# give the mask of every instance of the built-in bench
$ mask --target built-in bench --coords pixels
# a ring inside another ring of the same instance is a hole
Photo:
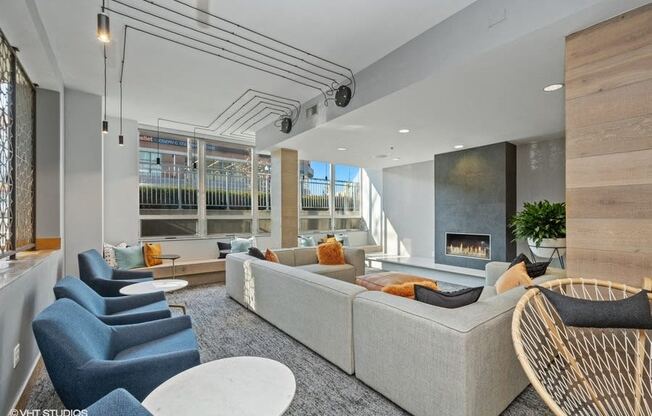
[[[206,260],[177,260],[175,263],[175,273],[173,274],[172,261],[164,261],[162,264],[150,267],[133,269],[139,271],[152,271],[155,279],[167,279],[172,278],[174,274],[177,277],[188,281],[190,286],[212,283],[223,283],[225,280],[225,259],[210,259]]]

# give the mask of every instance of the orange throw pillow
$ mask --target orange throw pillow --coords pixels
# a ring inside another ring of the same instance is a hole
[[[279,259],[277,255],[272,250],[268,249],[266,249],[265,255],[265,259],[268,261],[275,263],[279,263]]]
[[[527,286],[531,284],[532,280],[527,273],[525,262],[521,262],[511,267],[504,273],[500,277],[495,283],[496,293],[501,294],[506,292],[509,290],[519,286]]]
[[[317,253],[318,261],[320,265],[341,265],[346,264],[343,247],[340,243],[336,242],[330,242],[321,244],[317,248]]]
[[[154,257],[162,254],[162,249],[160,244],[156,243],[146,243],[143,247],[143,251],[145,263],[147,267],[151,267],[157,265],[162,264],[162,260]]]
[[[423,280],[416,282],[408,282],[400,284],[391,285],[385,286],[382,290],[383,292],[397,296],[409,298],[414,299],[415,293],[414,285],[424,286],[434,290],[439,290],[437,282],[430,280]]]

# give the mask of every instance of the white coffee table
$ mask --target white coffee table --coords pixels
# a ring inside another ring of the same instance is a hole
[[[166,292],[172,292],[183,288],[188,285],[188,281],[180,279],[160,279],[151,281],[135,283],[131,285],[125,286],[120,289],[120,293],[124,295],[136,295],[157,292],[161,291]]]
[[[134,284],[122,287],[119,292],[124,295],[137,295],[163,291],[164,292],[172,292],[183,288],[188,285],[188,281],[180,279],[160,279],[144,282],[134,283]],[[179,304],[169,304],[170,307],[180,308],[184,315],[187,313],[185,305]]]
[[[186,414],[196,416],[280,416],[286,411],[293,399],[296,388],[295,377],[288,367],[276,361],[258,357],[233,357],[205,363],[185,371],[164,382],[145,398],[142,405],[155,416],[174,416]]]

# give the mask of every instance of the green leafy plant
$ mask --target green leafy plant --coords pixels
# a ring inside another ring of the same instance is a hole
[[[544,238],[549,238],[553,239],[566,237],[566,222],[565,203],[554,203],[544,200],[545,201],[529,202],[524,203],[523,210],[519,212],[511,219],[510,226],[514,233],[515,239],[532,239],[538,248]]]

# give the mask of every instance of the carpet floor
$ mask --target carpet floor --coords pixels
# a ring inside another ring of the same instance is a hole
[[[348,375],[278,329],[249,311],[227,296],[224,285],[207,285],[187,289],[171,294],[169,298],[170,303],[185,303],[197,334],[202,362],[234,356],[257,356],[270,358],[286,364],[294,373],[297,385],[295,398],[285,415],[294,416],[343,416],[347,415],[374,416],[401,416],[407,413],[354,377]],[[56,394],[46,372],[44,371],[38,377],[27,405],[28,409],[64,409]],[[530,416],[552,415],[530,386],[506,410],[502,415],[509,416],[521,415]],[[438,415],[437,409],[433,409],[433,415]]]

